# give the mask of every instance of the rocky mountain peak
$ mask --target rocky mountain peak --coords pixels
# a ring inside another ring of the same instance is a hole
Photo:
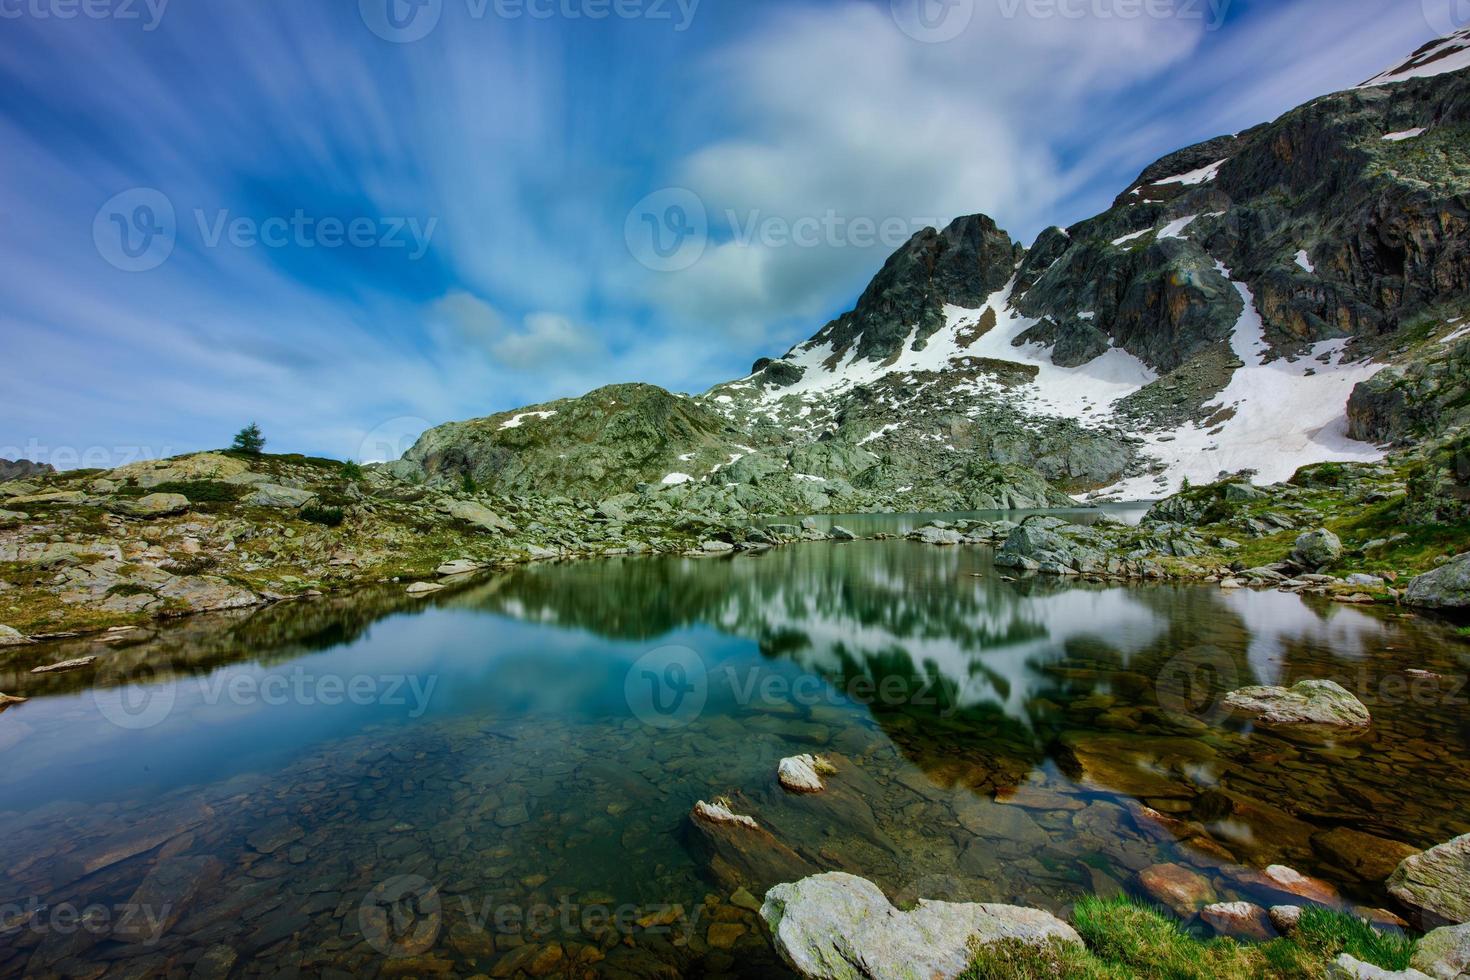
[[[899,353],[911,337],[915,350],[944,325],[944,305],[976,306],[1008,282],[1026,251],[988,216],[977,214],[957,218],[941,232],[929,227],[917,233],[887,260],[851,311],[825,325],[805,347],[830,344],[835,357],[848,358],[855,351],[859,360],[882,361]]]

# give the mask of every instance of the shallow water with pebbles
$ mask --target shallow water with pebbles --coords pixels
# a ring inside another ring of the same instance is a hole
[[[396,588],[14,651],[0,665],[0,691],[31,699],[0,713],[0,976],[772,976],[782,969],[754,913],[769,869],[710,847],[687,817],[695,801],[724,797],[791,849],[802,866],[869,876],[900,903],[922,897],[1022,903],[1061,912],[1083,894],[1140,893],[1162,877],[1210,899],[1273,900],[1259,869],[1282,863],[1331,884],[1348,904],[1389,906],[1380,879],[1400,854],[1470,831],[1470,645],[1437,621],[1286,596],[1177,586],[1111,586],[1001,577],[984,549],[866,541],[816,544],[722,559],[646,558],[525,567],[412,600]],[[1253,731],[1220,703],[1231,688],[1328,676],[1361,697],[1375,719],[1366,737],[1330,744]],[[779,759],[810,752],[835,764],[824,793],[791,795],[775,782]],[[30,668],[90,654],[99,662],[74,673],[30,675]]]

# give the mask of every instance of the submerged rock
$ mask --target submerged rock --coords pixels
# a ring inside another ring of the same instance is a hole
[[[1470,552],[1456,557],[1447,564],[1416,577],[1409,584],[1403,598],[1407,604],[1425,608],[1459,609],[1470,608]]]
[[[1191,917],[1204,905],[1215,897],[1213,887],[1205,877],[1180,865],[1171,863],[1154,865],[1139,872],[1139,884],[1150,897],[1183,918]]]
[[[722,799],[713,802],[699,801],[689,815],[696,848],[705,856],[712,876],[731,892],[742,887],[760,894],[776,883],[802,877],[815,870],[812,865],[748,815],[736,812],[730,802]]]
[[[1200,912],[1200,917],[1221,935],[1263,941],[1274,938],[1275,933],[1271,919],[1266,910],[1252,903],[1241,902],[1218,903],[1207,906]]]
[[[1338,906],[1342,900],[1340,894],[1334,886],[1319,879],[1304,875],[1292,868],[1280,864],[1267,867],[1263,873],[1260,883],[1276,889],[1285,894],[1326,906]]]
[[[1369,882],[1380,882],[1388,878],[1402,861],[1418,852],[1418,848],[1402,842],[1387,839],[1344,827],[1340,827],[1314,835],[1311,842],[1314,850],[1337,866]]]
[[[1425,925],[1460,924],[1470,922],[1470,835],[1464,835],[1404,860],[1389,878],[1387,885],[1389,892],[1400,902],[1419,913]]]
[[[1304,680],[1289,688],[1275,687],[1250,687],[1234,691],[1225,698],[1226,705],[1249,716],[1259,727],[1306,733],[1361,734],[1371,726],[1371,716],[1362,702],[1335,682],[1327,680]]]
[[[903,913],[894,907],[878,887],[865,879],[834,871],[778,886],[768,892],[761,911],[779,953],[801,976],[825,980],[947,978],[959,976],[969,966],[971,940],[983,945],[1010,939],[1039,944],[1052,940],[1081,944],[1080,936],[1066,923],[1041,910],[1006,905],[920,901],[915,909]]]

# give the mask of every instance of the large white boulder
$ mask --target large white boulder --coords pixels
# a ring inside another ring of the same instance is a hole
[[[1045,911],[1006,905],[920,901],[915,909],[906,912],[897,910],[875,884],[850,874],[831,872],[776,886],[767,892],[761,912],[780,954],[802,976],[819,980],[940,980],[959,976],[969,966],[971,940],[983,945],[1009,939],[1039,944],[1052,940],[1082,944],[1079,935],[1066,923]]]

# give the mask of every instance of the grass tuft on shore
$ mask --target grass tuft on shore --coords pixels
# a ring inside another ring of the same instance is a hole
[[[1306,909],[1294,936],[1256,945],[1223,938],[1204,940],[1189,934],[1177,921],[1153,907],[1125,897],[1109,899],[1085,898],[1074,907],[1074,925],[1088,948],[1054,941],[1038,946],[1015,940],[973,948],[974,959],[962,980],[982,980],[1062,978],[1073,980],[1259,980],[1266,978],[1323,979],[1331,962],[1343,952],[1389,971],[1407,968],[1416,943],[1406,936],[1378,932],[1367,923],[1352,916],[1318,908]]]

